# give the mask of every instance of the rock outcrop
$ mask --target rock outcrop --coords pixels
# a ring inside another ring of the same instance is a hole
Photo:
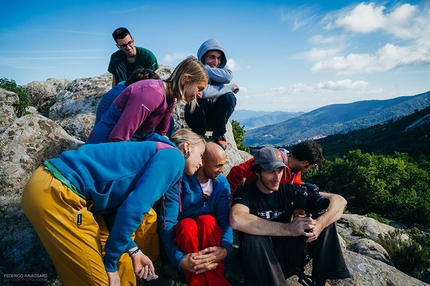
[[[101,96],[110,89],[111,79],[107,73],[98,77],[79,79],[70,82],[61,90],[51,92],[54,88],[47,90],[46,94],[41,90],[31,93],[35,104],[43,105],[54,97],[58,99],[50,109],[48,118],[39,114],[32,114],[17,118],[13,107],[19,98],[13,93],[0,90],[1,123],[0,128],[0,232],[0,251],[3,255],[0,264],[0,272],[6,274],[47,274],[46,285],[59,285],[55,270],[35,231],[22,213],[20,200],[23,188],[35,169],[45,160],[57,156],[63,151],[80,147],[93,127],[96,107]],[[423,282],[408,276],[390,265],[389,257],[385,250],[374,241],[379,233],[385,233],[397,227],[383,224],[371,219],[353,215],[344,215],[339,222],[339,231],[345,240],[342,242],[345,258],[352,275],[351,279],[329,281],[330,285],[428,285]],[[227,138],[228,142],[226,172],[233,166],[250,158],[250,154],[238,150],[233,137],[231,125],[227,124]],[[166,264],[159,270],[160,279],[144,285],[186,285],[181,272]],[[225,271],[227,277],[233,285],[246,285],[237,258],[237,245],[235,249],[226,262]],[[179,102],[174,110],[175,130],[186,126],[183,117],[183,102]],[[168,67],[160,67],[159,74],[166,79],[172,70]],[[46,85],[34,83],[30,86],[45,86],[54,85],[57,89],[61,84],[51,79]],[[295,276],[288,279],[288,285],[299,285]],[[366,234],[366,240],[356,234],[355,228]]]
[[[19,102],[19,98],[17,94],[0,88],[0,130],[6,126],[10,124],[16,119],[17,119],[16,112],[14,106],[16,106]]]
[[[32,105],[42,109],[48,109],[51,102],[55,101],[58,95],[65,87],[71,81],[64,79],[57,79],[51,78],[44,81],[34,81],[27,84],[23,86],[23,87],[29,94]]]

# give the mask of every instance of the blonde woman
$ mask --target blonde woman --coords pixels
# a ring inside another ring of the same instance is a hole
[[[126,276],[149,280],[157,278],[153,263],[137,246],[131,236],[141,222],[144,215],[169,188],[177,186],[183,172],[192,176],[202,164],[202,156],[205,150],[205,142],[203,138],[187,129],[182,129],[173,134],[172,142],[157,134],[152,134],[145,142],[127,142],[92,144],[85,145],[78,149],[63,152],[59,157],[47,161],[36,170],[23,191],[22,206],[25,214],[35,229],[55,266],[62,285],[119,285],[124,278],[118,275],[118,260],[122,255],[129,256]],[[105,254],[103,258],[99,234],[100,228],[94,217],[94,213],[101,213],[111,216],[110,234],[104,248]]]
[[[134,83],[128,86],[114,101],[108,110],[102,117],[100,122],[95,126],[86,143],[99,143],[113,141],[129,141],[134,135],[134,140],[141,141],[153,130],[161,135],[166,135],[168,130],[172,111],[177,100],[184,100],[194,108],[196,99],[201,97],[203,91],[208,83],[208,76],[207,72],[201,63],[195,57],[188,57],[179,64],[168,79],[164,81],[155,79],[150,79]]]

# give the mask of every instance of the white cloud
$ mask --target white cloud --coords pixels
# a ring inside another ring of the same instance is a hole
[[[299,82],[294,84],[292,84],[288,87],[280,87],[272,88],[266,92],[257,94],[256,97],[262,97],[274,99],[277,98],[286,97],[303,93],[310,93],[314,94],[330,92],[334,92],[343,90],[355,90],[359,92],[366,93],[376,93],[381,92],[381,89],[376,88],[372,88],[368,82],[359,80],[358,81],[354,81],[350,79],[346,79],[342,80],[336,81],[331,80],[324,82],[317,83],[315,86]]]
[[[325,82],[319,83],[316,85],[316,89],[324,89],[339,90],[358,89],[362,89],[366,88],[369,84],[368,82],[364,81],[353,81],[350,79],[344,79],[346,80],[332,81],[332,80]]]
[[[315,87],[306,85],[307,84],[299,83],[295,83],[297,84],[292,84],[288,90],[287,90],[286,94],[290,94],[297,93],[307,92],[315,90]]]
[[[227,64],[229,68],[233,71],[234,71],[240,70],[240,67],[233,58],[229,58],[228,60],[227,58]]]
[[[315,63],[311,70],[312,72],[329,71],[334,71],[340,74],[383,72],[407,66],[415,66],[430,65],[430,45],[418,46],[396,46],[392,44],[387,44],[383,47],[376,51],[375,55],[367,54],[350,54],[346,57],[342,56],[333,57],[326,60]]]
[[[296,30],[304,26],[308,25],[314,20],[315,8],[311,6],[306,5],[302,5],[302,6],[295,8],[281,9],[280,12],[280,19],[281,23],[287,22],[291,23],[292,27],[292,30]]]
[[[238,109],[268,110],[303,111],[308,111],[322,106],[341,102],[345,103],[367,99],[373,99],[375,95],[384,92],[384,88],[372,87],[370,83],[365,81],[360,80],[354,81],[350,79],[344,79],[344,80],[320,82],[314,85],[309,85],[303,82],[299,82],[292,84],[287,87],[282,86],[254,94],[247,94],[247,98],[246,103],[242,101],[238,102]]]
[[[314,65],[311,69],[312,72],[327,71],[336,71],[339,73],[345,73],[343,74],[358,72],[362,72],[371,65],[375,61],[375,57],[368,54],[351,54],[346,57],[341,56],[333,57],[324,61],[320,61],[314,64]]]
[[[377,6],[373,3],[366,4],[360,3],[352,9],[340,12],[332,24],[332,17],[327,17],[326,20],[328,23],[326,27],[330,28],[338,27],[343,28],[348,31],[364,34],[380,31],[393,36],[399,39],[408,39],[419,38],[428,33],[430,22],[428,7],[415,5],[407,3],[395,6],[390,9],[384,6]]]
[[[336,25],[355,32],[364,33],[368,33],[384,27],[385,23],[385,19],[383,13],[386,7],[382,6],[375,7],[375,3],[364,4],[366,3],[359,3],[353,10],[346,14],[339,17],[335,22]]]
[[[333,48],[331,49],[321,49],[313,48],[313,49],[304,53],[304,55],[307,59],[312,60],[320,60],[337,55],[340,51],[340,49]]]
[[[385,90],[382,88],[374,88],[372,89],[364,89],[360,91],[357,92],[357,94],[368,94],[366,95],[380,94],[384,92]]]
[[[429,16],[423,18],[418,15],[419,11],[417,6],[413,6],[409,4],[404,4],[393,11],[392,13],[387,15],[386,20],[386,25],[385,27],[388,32],[399,38],[416,38],[420,33],[420,26],[422,26],[421,21],[423,20],[428,23],[426,25],[430,24],[429,20],[425,18]],[[428,28],[423,26],[423,28]]]
[[[308,39],[308,41],[312,44],[316,45],[317,44],[332,44],[337,45],[338,43],[342,43],[346,38],[346,36],[344,35],[337,35],[326,37],[323,36],[318,34]]]
[[[185,53],[175,53],[173,54],[169,54],[164,57],[164,61],[168,63],[174,62],[175,61],[179,59],[182,60],[187,57]]]

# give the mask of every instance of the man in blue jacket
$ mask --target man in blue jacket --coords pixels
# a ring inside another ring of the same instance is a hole
[[[235,84],[230,83],[234,75],[227,65],[227,59],[224,48],[214,39],[209,39],[202,44],[198,50],[197,55],[198,60],[203,63],[208,73],[210,80],[203,93],[202,98],[197,99],[198,104],[193,112],[188,104],[185,108],[185,119],[187,124],[197,134],[204,136],[207,131],[213,131],[212,137],[213,141],[221,146],[224,150],[228,147],[225,137],[226,129],[226,125],[236,105],[236,99],[235,94],[239,91],[239,87]]]
[[[221,174],[224,170],[224,165],[226,161],[226,155],[223,149],[213,142],[207,142],[202,161],[202,165],[194,175],[183,175],[179,197],[177,188],[171,188],[165,195],[164,204],[159,222],[159,231],[168,256],[172,264],[184,271],[188,285],[231,285],[224,276],[224,259],[231,253],[233,239],[232,230],[229,224],[229,212],[230,190],[228,182]]]

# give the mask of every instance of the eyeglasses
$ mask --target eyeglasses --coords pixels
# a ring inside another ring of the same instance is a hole
[[[131,48],[134,44],[134,40],[129,41],[128,43],[120,45],[116,45],[120,48],[123,49],[125,49],[129,46],[131,46]]]

